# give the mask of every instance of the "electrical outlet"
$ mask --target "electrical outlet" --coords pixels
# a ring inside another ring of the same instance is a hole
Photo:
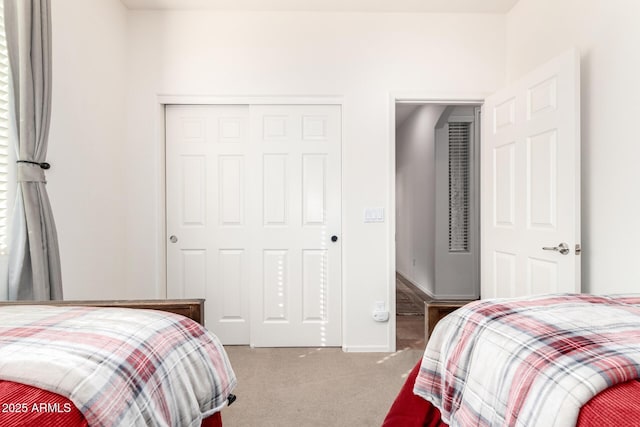
[[[383,301],[376,301],[374,304],[374,308],[372,316],[375,321],[380,322],[384,322],[388,321],[389,317],[389,313],[385,308],[385,302]]]
[[[373,319],[378,322],[384,322],[388,321],[389,317],[389,312],[385,311],[377,311],[373,313]]]

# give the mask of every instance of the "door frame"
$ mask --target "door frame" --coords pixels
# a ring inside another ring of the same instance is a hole
[[[340,210],[341,228],[340,232],[342,249],[341,254],[340,290],[341,300],[341,327],[342,347],[344,351],[346,342],[344,322],[346,317],[345,257],[345,225],[343,167],[345,140],[345,117],[344,112],[347,105],[343,96],[302,95],[298,96],[249,96],[239,95],[235,96],[201,95],[180,95],[158,94],[155,101],[156,119],[156,166],[158,171],[156,184],[159,189],[157,202],[156,229],[156,263],[157,267],[155,280],[156,286],[156,293],[159,298],[166,298],[168,281],[167,276],[168,261],[167,250],[167,241],[168,237],[166,211],[167,207],[166,168],[166,124],[165,117],[167,105],[339,105],[341,110],[341,125],[340,134],[341,138],[340,155]]]
[[[443,93],[433,92],[394,92],[389,94],[389,180],[388,189],[389,199],[388,203],[389,207],[388,216],[389,220],[388,231],[389,252],[388,257],[389,272],[388,277],[388,295],[390,319],[389,318],[388,344],[391,351],[396,351],[396,212],[396,131],[395,122],[396,110],[396,103],[439,104],[470,104],[483,105],[485,98],[492,93],[477,92]],[[478,187],[481,191],[482,182],[478,182]],[[482,145],[480,140],[478,148]],[[480,224],[482,219],[480,216]]]

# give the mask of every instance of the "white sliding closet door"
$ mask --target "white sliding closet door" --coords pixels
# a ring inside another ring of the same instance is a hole
[[[205,321],[208,328],[214,331],[224,344],[249,344],[249,276],[251,233],[247,220],[246,205],[247,173],[251,165],[250,145],[248,136],[249,106],[166,106],[166,128],[167,242],[167,297],[172,298],[205,298]]]
[[[340,149],[341,141],[340,108],[336,106],[251,106],[251,138],[257,145],[261,156],[258,168],[258,199],[261,205],[256,207],[257,247],[256,267],[252,271],[252,311],[251,342],[256,346],[341,346],[341,244],[340,239],[341,217]]]
[[[167,176],[167,253],[168,297],[206,297],[206,326],[217,334],[225,344],[250,344],[256,346],[341,346],[341,241],[332,241],[332,236],[340,238],[340,160],[341,130],[339,106],[221,106],[166,106]]]

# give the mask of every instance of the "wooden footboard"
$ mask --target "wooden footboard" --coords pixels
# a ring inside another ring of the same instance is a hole
[[[461,307],[472,301],[433,301],[431,302],[425,302],[425,310],[426,314],[425,319],[426,326],[425,328],[426,338],[427,342],[434,329],[436,324],[446,316]]]
[[[204,299],[171,299],[169,300],[99,300],[77,301],[0,301],[0,306],[13,305],[68,305],[79,306],[102,307],[117,307],[141,309],[150,309],[157,310],[179,314],[192,319],[204,326]]]

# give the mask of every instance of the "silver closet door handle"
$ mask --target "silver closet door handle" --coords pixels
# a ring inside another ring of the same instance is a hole
[[[568,244],[567,244],[563,242],[558,245],[559,246],[551,247],[545,247],[541,248],[544,250],[551,251],[556,251],[563,255],[567,255],[570,251]]]
[[[175,235],[171,235],[169,239],[171,243],[175,243],[179,240],[178,239]]]

